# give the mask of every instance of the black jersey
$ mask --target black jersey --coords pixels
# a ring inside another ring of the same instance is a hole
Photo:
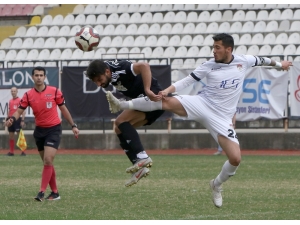
[[[144,89],[144,87],[142,77],[140,74],[135,74],[133,70],[133,64],[131,61],[127,60],[114,60],[110,61],[105,61],[105,62],[109,67],[111,71],[112,75],[112,79],[111,83],[118,91],[122,93],[126,96],[130,98],[135,98],[139,97],[146,96]],[[156,79],[152,77],[150,90],[154,92],[156,94],[160,91],[162,90]]]

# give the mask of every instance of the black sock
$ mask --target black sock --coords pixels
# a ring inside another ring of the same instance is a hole
[[[129,159],[132,163],[133,164],[137,161],[137,157],[135,153],[132,151],[130,147],[127,143],[125,138],[123,137],[122,132],[121,134],[117,134],[118,137],[120,141],[120,145]]]
[[[130,150],[137,155],[139,153],[143,151],[144,151],[144,149],[141,142],[138,134],[135,128],[128,122],[122,122],[118,127],[119,129],[122,133],[122,135],[126,142],[130,147]]]

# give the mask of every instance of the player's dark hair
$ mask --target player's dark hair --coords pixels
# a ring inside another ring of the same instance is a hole
[[[43,71],[44,73],[44,75],[46,75],[46,71],[45,68],[38,66],[36,67],[32,70],[32,75],[34,75],[34,71],[36,70],[39,71]]]
[[[89,65],[85,73],[86,76],[91,80],[92,80],[96,77],[100,75],[106,74],[105,73],[105,71],[108,67],[106,63],[105,64],[103,60],[100,60],[96,59],[98,60],[93,60]]]
[[[228,34],[224,33],[219,33],[221,34],[216,34],[216,35],[212,37],[214,41],[222,41],[223,46],[227,47],[231,47],[233,51],[234,45],[234,41],[232,36]]]

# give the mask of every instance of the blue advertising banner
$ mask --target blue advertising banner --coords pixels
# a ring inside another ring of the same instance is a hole
[[[32,78],[32,67],[26,68],[10,68],[0,69],[0,118],[3,118],[7,116],[8,104],[9,101],[12,97],[10,91],[11,87],[16,87],[18,90],[18,97],[22,98],[23,94],[34,86]],[[52,86],[59,87],[59,67],[46,67],[46,79],[45,83]],[[33,117],[33,114],[29,106],[26,112],[26,117]]]

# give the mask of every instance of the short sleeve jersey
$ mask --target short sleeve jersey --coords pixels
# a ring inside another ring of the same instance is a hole
[[[8,116],[11,117],[16,111],[19,105],[19,103],[21,99],[19,97],[15,97],[17,98],[14,98],[10,100],[9,101]]]
[[[61,91],[55,87],[46,85],[44,90],[40,92],[33,88],[25,93],[20,101],[19,108],[25,109],[29,106],[32,108],[35,119],[36,126],[41,127],[51,127],[57,125],[61,123],[61,121],[58,115],[57,106],[62,106],[65,102],[63,95]]]
[[[233,55],[233,60],[229,63],[216,63],[214,59],[205,62],[198,67],[190,74],[194,79],[198,81],[205,77],[206,77],[207,83],[203,90],[199,93],[204,99],[206,101],[216,109],[221,112],[229,116],[233,116],[235,112],[238,101],[242,91],[243,83],[247,69],[251,67],[256,66],[257,62],[257,57],[250,55]]]
[[[144,87],[142,77],[137,74],[135,74],[133,68],[133,64],[131,61],[127,60],[114,60],[112,61],[105,61],[105,62],[109,67],[112,73],[112,79],[111,83],[118,91],[122,93],[126,96],[132,98],[136,98],[142,96],[140,95],[146,96],[146,95],[144,91]],[[152,89],[152,87],[157,86],[155,87],[159,86],[158,83],[156,79],[152,77],[151,83],[151,87],[150,89],[155,93]],[[161,90],[160,86],[159,89]]]

